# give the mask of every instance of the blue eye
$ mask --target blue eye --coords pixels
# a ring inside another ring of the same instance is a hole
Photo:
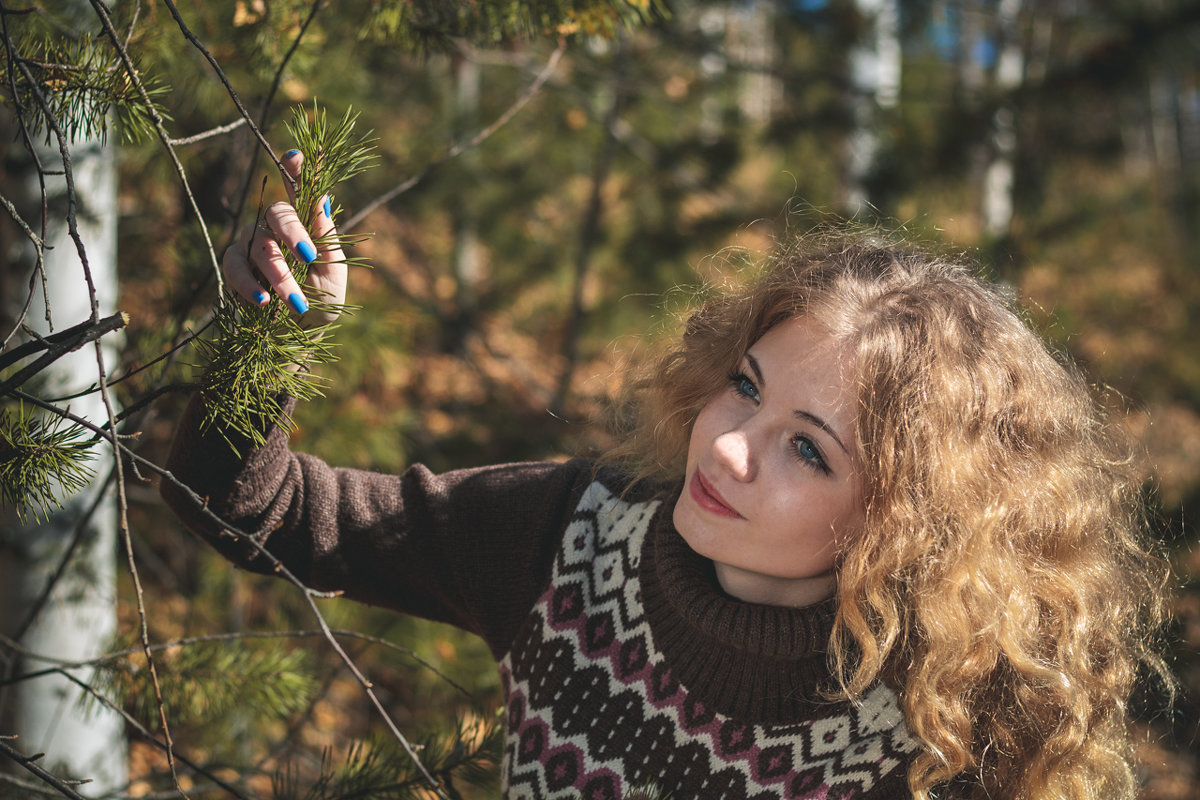
[[[757,402],[759,401],[759,392],[757,387],[751,378],[743,373],[733,373],[728,377],[736,394],[747,398]]]
[[[826,473],[830,471],[820,451],[810,438],[798,435],[792,438],[793,451],[798,461]]]

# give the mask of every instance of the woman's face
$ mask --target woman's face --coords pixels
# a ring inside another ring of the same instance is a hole
[[[844,352],[819,325],[800,316],[774,326],[751,347],[736,371],[698,414],[690,436],[685,487],[674,509],[674,525],[693,550],[713,561],[722,589],[744,601],[801,607],[831,596],[837,584],[833,569],[838,548],[861,528],[863,517],[859,466],[854,456],[856,396],[849,378],[851,365]]]

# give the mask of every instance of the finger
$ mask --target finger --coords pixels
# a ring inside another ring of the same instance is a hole
[[[317,250],[312,239],[293,206],[283,202],[277,202],[268,207],[263,219],[271,232],[305,264],[310,264],[317,258]]]
[[[308,303],[301,288],[287,265],[281,248],[276,238],[280,234],[276,231],[257,228],[248,249],[250,261],[277,294],[298,314],[303,314],[308,308]]]
[[[318,244],[318,252],[322,260],[326,262],[343,260],[340,238],[336,236],[336,225],[333,219],[334,208],[332,198],[326,194],[316,203],[317,207],[312,216],[311,228],[314,239]]]
[[[292,177],[292,181],[282,181],[287,186],[289,202],[295,207],[296,201],[295,189],[299,186],[301,169],[304,165],[304,154],[298,150],[288,150],[280,160],[287,172]],[[334,214],[330,198],[328,194],[318,201],[311,214],[314,227],[319,224],[330,222]],[[321,230],[314,228],[313,233],[318,237],[331,233],[333,225],[325,225]]]
[[[247,225],[240,233],[237,239],[224,253],[221,265],[226,284],[239,296],[253,305],[264,305],[270,300],[269,296],[263,289],[255,275],[247,256],[250,241],[256,228],[252,225]]]
[[[291,180],[284,180],[290,203],[295,206],[296,200],[296,186],[300,180],[301,170],[304,160],[304,155],[300,150],[294,149],[286,152],[281,158],[281,162],[288,175],[293,179]]]

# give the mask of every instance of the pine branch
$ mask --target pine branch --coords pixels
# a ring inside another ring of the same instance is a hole
[[[27,659],[55,664],[55,667],[25,673],[0,680],[0,688],[28,680],[36,679],[63,669],[75,669],[89,667],[100,667],[141,652],[141,647],[132,647],[107,653],[84,661],[70,661],[56,658],[24,648],[13,638],[0,634],[0,645],[10,652]],[[153,644],[150,649],[155,652],[201,644],[228,643],[245,640],[307,638],[322,637],[326,634],[320,630],[286,630],[282,631],[240,631],[187,637]],[[347,629],[331,629],[330,634],[336,637],[351,639],[379,646],[410,658],[420,667],[427,670],[468,699],[473,699],[469,691],[411,649],[398,645],[387,639]]]
[[[220,642],[208,642],[172,648],[159,659],[159,676],[164,693],[173,698],[173,717],[177,723],[201,726],[219,722],[222,716],[239,709],[259,719],[286,718],[304,709],[315,690],[315,682],[305,649],[286,649],[278,642],[232,648]],[[126,707],[149,728],[156,712],[145,689],[143,671],[130,655],[126,658],[106,660],[97,665],[98,679],[96,689]]]
[[[342,764],[334,767],[332,751],[323,752],[318,775],[306,784],[294,769],[277,772],[273,780],[273,800],[401,800],[428,796],[422,789],[423,778],[409,759],[389,741],[357,741],[348,751]],[[426,768],[449,786],[452,777],[473,785],[487,786],[493,779],[502,754],[503,728],[497,715],[485,718],[459,719],[451,729],[426,736],[415,746],[421,750]]]
[[[13,506],[23,523],[31,514],[36,521],[48,518],[52,506],[61,507],[60,496],[73,494],[88,485],[92,474],[85,462],[95,457],[91,450],[95,443],[94,438],[82,439],[85,432],[78,424],[64,427],[62,417],[51,418],[28,411],[22,403],[16,410],[0,409],[0,506]]]
[[[372,20],[364,28],[366,37],[400,46],[417,54],[425,55],[450,49],[458,39],[495,45],[514,39],[526,39],[549,35],[558,36],[579,32],[589,35],[611,37],[622,27],[631,27],[668,16],[666,3],[661,0],[545,0],[537,3],[517,2],[513,0],[478,0],[474,2],[447,2],[443,0],[382,0],[374,4]]]
[[[277,398],[284,395],[306,400],[321,396],[326,380],[311,371],[311,366],[332,362],[337,357],[327,335],[334,326],[305,329],[277,296],[263,307],[253,307],[234,301],[223,304],[215,313],[215,339],[197,341],[198,350],[208,366],[201,384],[206,410],[204,428],[215,426],[236,451],[242,438],[257,447],[265,442],[265,431],[276,424],[291,428],[293,422],[284,415]],[[311,114],[297,108],[288,129],[293,141],[306,156],[297,189],[296,208],[313,209],[321,197],[332,194],[335,186],[367,169],[372,163],[372,139],[357,139],[353,136],[357,114],[349,110],[338,122],[331,122],[322,109],[314,108]],[[295,257],[288,248],[282,248],[290,270],[299,282],[304,283],[309,266]],[[362,239],[338,233],[316,244],[348,247]],[[313,298],[311,307],[344,313],[348,309]],[[349,265],[365,266],[365,259],[349,258]]]
[[[143,739],[166,754],[170,763],[177,760],[197,773],[203,775],[230,795],[240,800],[252,800],[243,793],[222,779],[211,771],[181,755],[174,754],[169,738],[166,743],[161,741],[135,718],[122,708],[101,694],[91,685],[67,670],[60,667],[51,671],[79,687],[84,693],[122,717],[132,730],[136,731]],[[187,797],[180,792],[178,796]]]
[[[150,103],[161,118],[170,118],[165,108],[156,100],[166,95],[167,87],[150,78],[144,78],[145,94],[140,94],[123,72],[111,49],[88,37],[74,39],[42,32],[28,34],[21,43],[21,54],[7,49],[0,51],[0,68],[12,70],[9,59],[16,58],[22,69],[13,73],[19,77],[8,85],[8,97],[0,96],[0,102],[12,103],[19,108],[40,108],[35,97],[40,94],[49,100],[43,112],[26,114],[26,123],[31,133],[44,135],[49,142],[51,132],[50,119],[58,120],[68,138],[74,141],[91,138],[105,140],[113,120],[127,141],[138,142],[154,132],[154,123],[146,104]]]
[[[230,537],[253,548],[257,554],[271,565],[274,572],[301,590],[306,603],[318,623],[323,637],[357,681],[389,731],[416,767],[428,789],[440,800],[449,800],[442,786],[435,776],[426,769],[417,754],[416,750],[400,730],[375,691],[374,686],[337,640],[332,630],[315,602],[314,597],[327,596],[308,587],[262,544],[262,536],[242,531],[233,527],[210,510],[205,499],[197,495],[192,489],[175,478],[169,471],[143,459],[148,469],[169,481],[191,499],[202,518],[218,526],[222,536]]]

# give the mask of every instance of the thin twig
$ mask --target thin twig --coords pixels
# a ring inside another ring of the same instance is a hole
[[[10,67],[7,71],[7,75],[11,97],[15,109],[22,140],[35,165],[40,189],[42,214],[40,240],[45,242],[47,223],[47,198],[44,169],[26,121],[26,110],[17,87],[15,69],[18,59],[15,46],[8,29],[8,12],[0,14],[0,28],[3,32],[4,44]],[[44,267],[43,248],[38,247],[34,267],[30,277],[30,290],[21,313],[15,322],[13,330],[4,339],[5,346],[23,323],[31,305],[35,282],[40,277],[46,307],[45,312],[48,325],[53,329],[50,317],[50,307]]]
[[[370,213],[411,189],[429,175],[433,169],[482,143],[516,115],[540,90],[553,73],[566,48],[566,40],[561,40],[546,64],[534,80],[518,97],[511,106],[490,124],[468,139],[459,141],[449,148],[443,155],[427,164],[424,169],[366,204],[340,227],[343,232],[348,232],[353,229]]]
[[[47,127],[52,131],[57,142],[62,163],[68,203],[66,218],[69,235],[75,244],[82,266],[85,280],[89,290],[89,301],[91,309],[91,318],[94,322],[99,316],[97,296],[93,279],[85,248],[79,231],[76,217],[77,195],[75,188],[71,157],[67,137],[61,129],[48,102],[40,90],[34,77],[23,63],[18,63],[16,67],[23,72],[33,94],[43,111]],[[42,183],[44,214],[46,204],[45,187]],[[47,301],[47,314],[49,314],[49,305]],[[46,239],[43,231],[42,239]]]
[[[11,217],[25,233],[35,248],[35,268],[31,276],[30,285],[20,312],[11,330],[0,344],[0,351],[7,347],[12,338],[20,330],[32,304],[35,280],[44,260],[44,251],[46,247],[43,239],[29,227],[27,223],[21,218],[15,207],[7,198],[0,196],[0,200]]]
[[[6,739],[15,739],[15,736],[0,736],[0,753],[8,757],[35,775],[44,782],[53,787],[62,795],[73,800],[88,800],[72,788],[72,785],[77,785],[88,781],[67,781],[56,776],[35,763],[43,754],[27,757],[7,743]]]
[[[58,792],[48,787],[44,784],[35,782],[2,772],[0,772],[0,783],[6,784],[20,788],[28,792],[33,792],[39,795],[46,796],[59,796]]]
[[[0,194],[0,202],[8,212],[12,220],[16,222],[29,239],[40,254],[45,246],[44,240],[35,233],[21,217],[14,204],[4,196]]]
[[[115,471],[110,471],[91,503],[76,524],[71,540],[63,554],[57,567],[46,583],[42,591],[27,611],[23,620],[12,633],[12,639],[20,640],[32,625],[49,599],[55,587],[64,574],[76,550],[81,542],[91,520],[104,498],[115,475]]]
[[[288,50],[276,67],[271,86],[268,90],[260,111],[258,126],[261,130],[266,130],[272,104],[282,82],[286,67],[297,50],[309,27],[315,19],[317,14],[326,4],[324,0],[313,0],[308,15],[302,23]],[[237,234],[237,223],[245,210],[251,190],[258,157],[258,151],[256,147],[249,153],[249,163],[245,171],[246,176],[233,211],[234,229],[230,235],[230,241]],[[295,193],[298,187],[288,171],[281,169],[282,176]],[[213,60],[213,67],[224,80],[223,73]],[[268,156],[275,157],[268,147]],[[280,163],[276,160],[277,168]]]
[[[171,160],[205,241],[213,271],[219,286],[223,291],[223,279],[220,272],[219,262],[202,213],[193,194],[185,172],[171,144],[171,138],[166,131],[163,119],[156,109],[133,64],[126,49],[121,43],[103,0],[89,0],[98,17],[102,22],[105,32],[121,60],[131,81],[138,91],[146,108],[147,113],[154,124],[157,133]]]
[[[143,589],[134,556],[134,550],[128,522],[128,502],[125,489],[123,458],[116,429],[117,421],[107,384],[103,348],[97,340],[95,346],[100,394],[105,406],[112,437],[114,466],[118,504],[118,527],[124,543],[129,571],[133,582],[140,629],[140,636],[147,663],[166,746],[165,751],[169,769],[176,788],[185,800],[188,796],[181,786],[177,770],[170,727],[156,666],[151,649]]]
[[[181,146],[193,144],[217,136],[234,131],[246,124],[246,119],[238,119],[233,122],[210,129],[201,133],[187,137],[171,139],[169,143],[173,146]]]
[[[186,39],[203,55],[217,75],[244,121],[269,155],[284,178],[294,183],[258,126],[253,121],[232,84],[210,52],[187,26],[172,0],[162,0]],[[101,0],[90,0],[95,4]]]

